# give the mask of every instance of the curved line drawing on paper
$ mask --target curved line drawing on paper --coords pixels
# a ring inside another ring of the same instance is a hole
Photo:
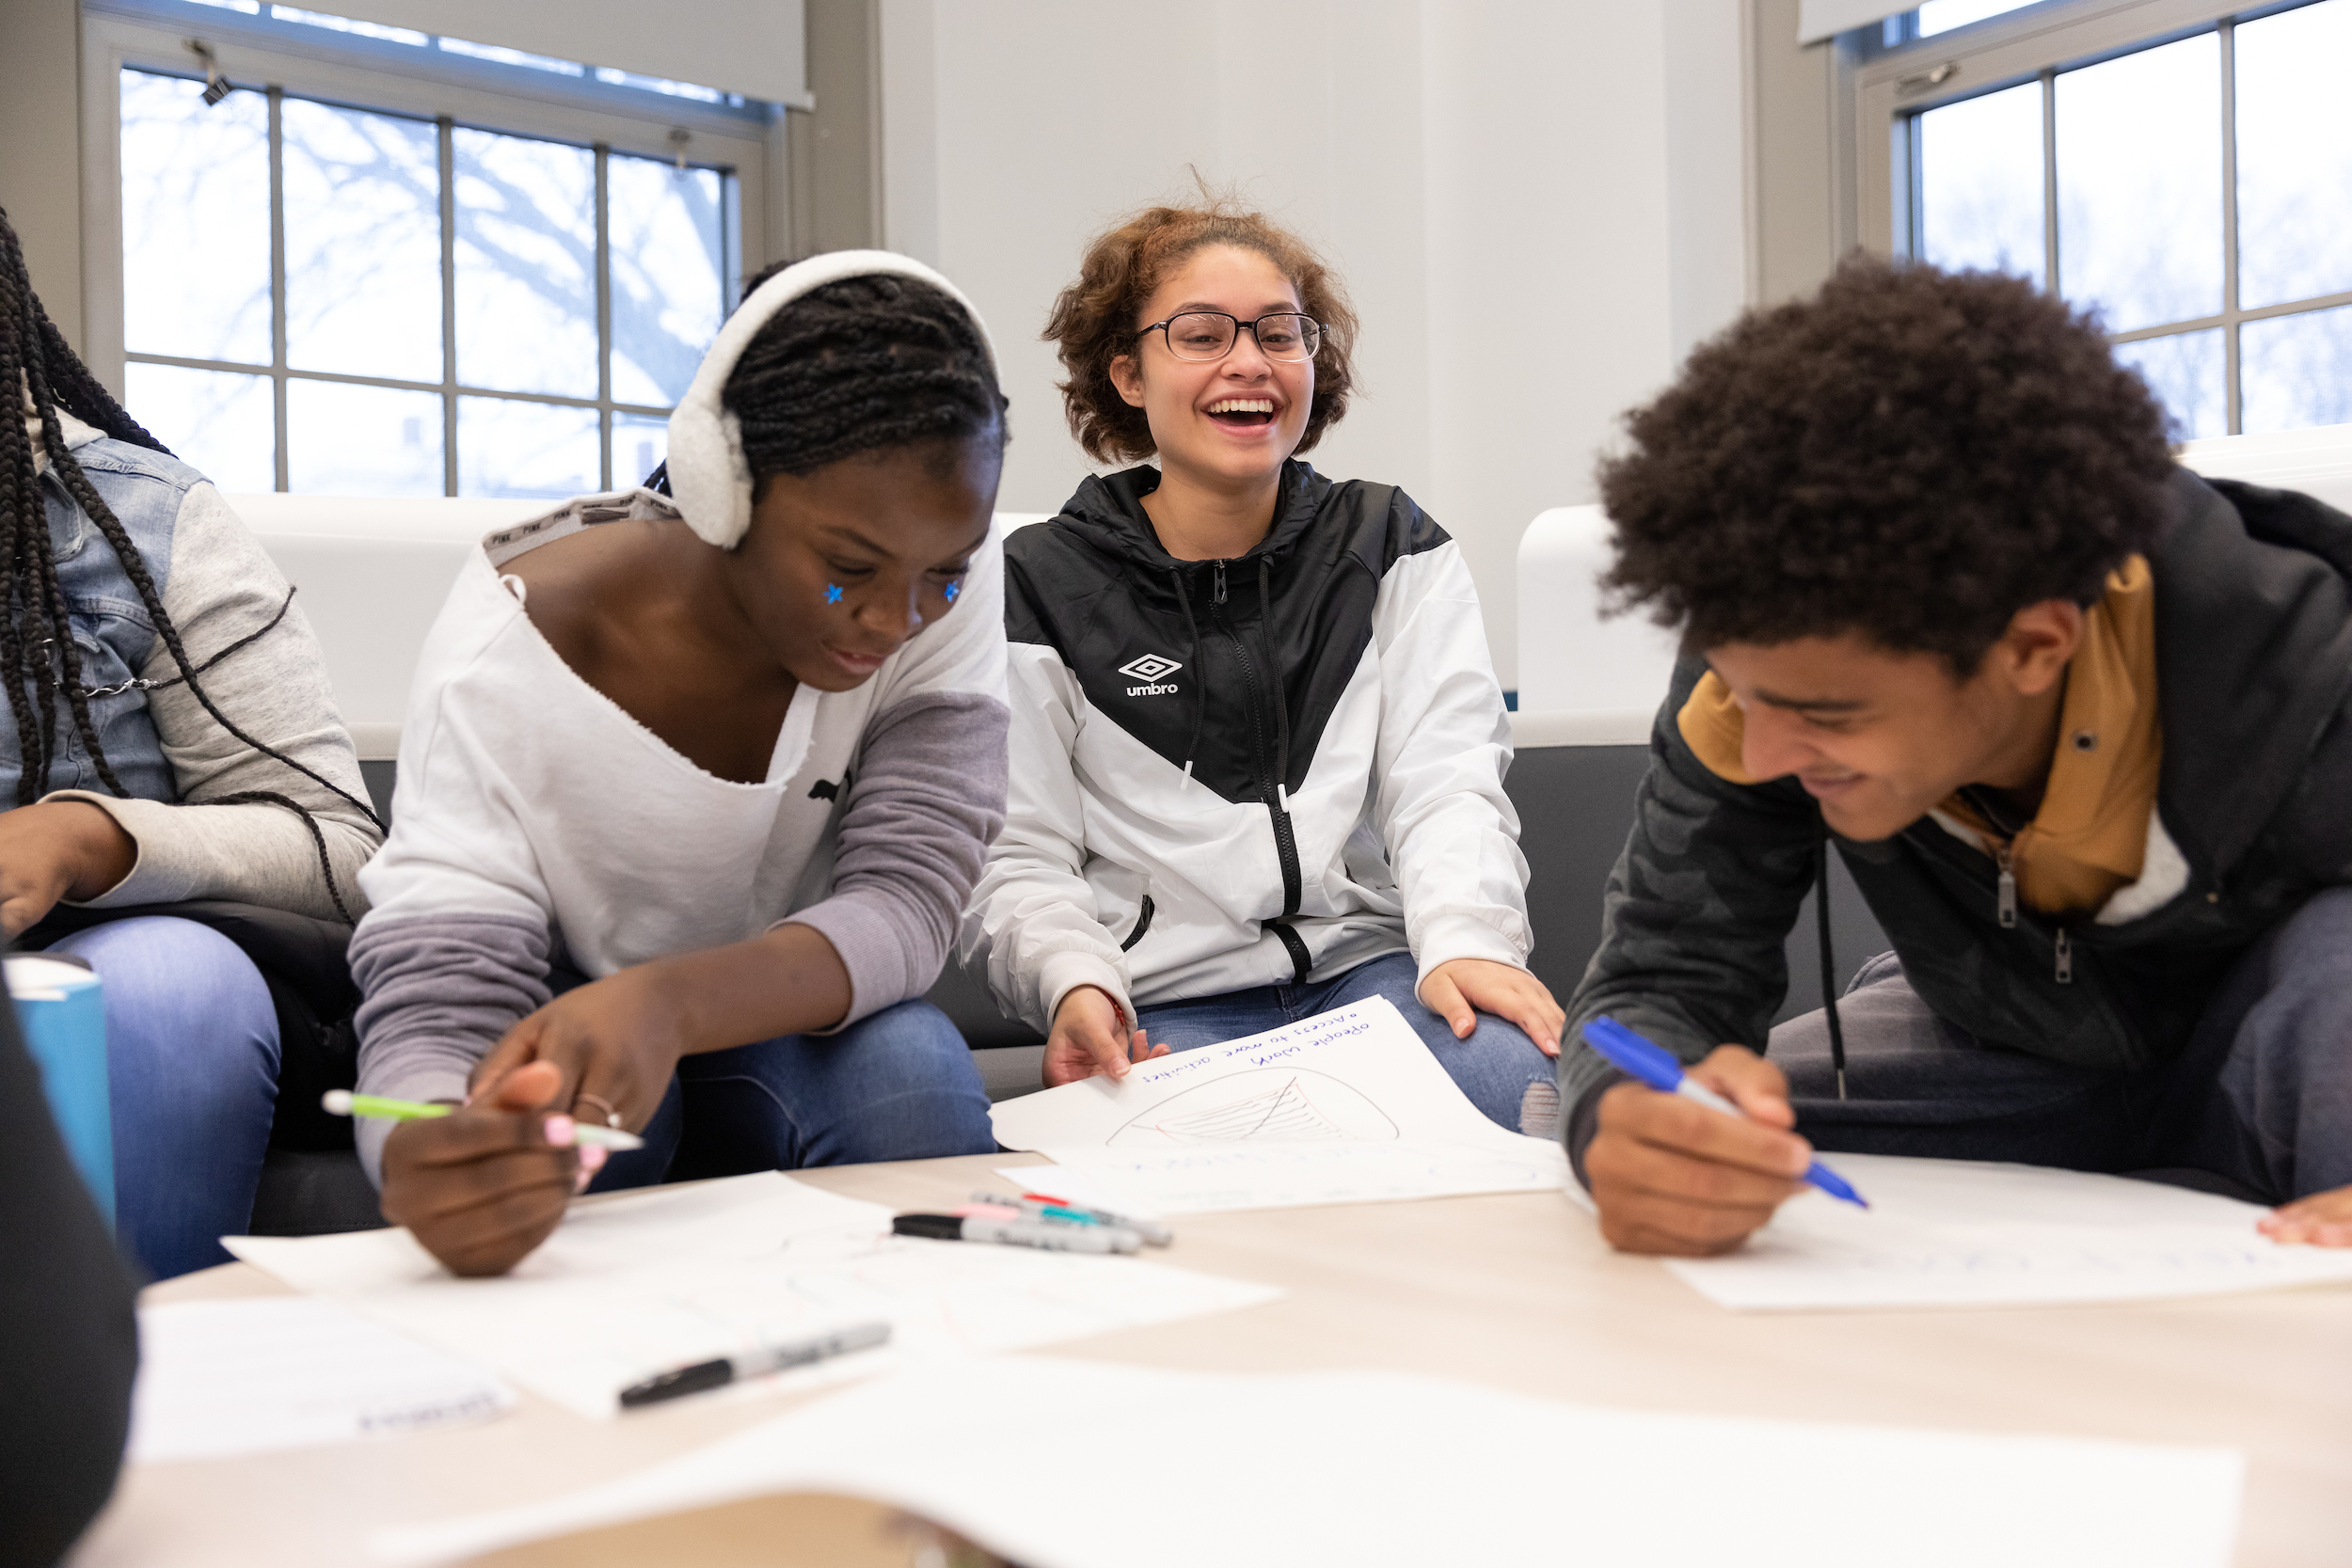
[[[1360,1091],[1340,1079],[1312,1069],[1272,1068],[1245,1071],[1183,1090],[1141,1112],[1113,1132],[1106,1142],[1112,1147],[1156,1147],[1255,1141],[1395,1140],[1401,1133],[1391,1118]]]

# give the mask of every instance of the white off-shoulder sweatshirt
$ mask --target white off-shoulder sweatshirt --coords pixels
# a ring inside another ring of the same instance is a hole
[[[351,943],[352,968],[361,990],[359,1085],[364,1092],[421,1100],[463,1097],[469,1069],[511,1024],[548,1001],[549,958],[559,953],[594,979],[654,959],[747,940],[788,920],[815,927],[830,941],[850,974],[852,1002],[843,1025],[930,989],[1006,806],[1008,722],[1000,540],[983,546],[951,611],[916,634],[858,689],[831,694],[803,686],[791,700],[766,778],[752,784],[720,779],[689,761],[570,670],[532,623],[505,564],[525,551],[605,521],[676,515],[666,499],[644,490],[579,499],[546,517],[490,535],[464,568],[424,647],[404,727],[389,839],[361,878],[372,907]],[[361,1127],[361,1156],[379,1181],[384,1123]]]

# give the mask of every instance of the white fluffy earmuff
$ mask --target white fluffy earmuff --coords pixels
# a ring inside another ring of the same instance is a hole
[[[969,313],[994,372],[995,356],[987,327],[970,300],[940,273],[910,258],[878,249],[825,253],[786,268],[760,285],[723,325],[669,422],[666,464],[673,498],[685,520],[700,538],[723,548],[733,548],[748,530],[752,515],[754,482],[742,446],[739,420],[723,407],[722,393],[738,361],[758,330],[796,298],[826,284],[855,276],[892,275],[917,278],[943,292]]]

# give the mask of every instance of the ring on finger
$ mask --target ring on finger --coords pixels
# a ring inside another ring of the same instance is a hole
[[[592,1104],[603,1113],[604,1125],[616,1129],[622,1127],[622,1118],[616,1108],[609,1101],[595,1094],[582,1091],[575,1094],[575,1106],[583,1101]]]

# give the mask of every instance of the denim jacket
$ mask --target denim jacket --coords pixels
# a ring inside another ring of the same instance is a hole
[[[131,576],[97,525],[71,495],[52,466],[40,477],[59,589],[66,601],[85,690],[126,687],[156,648],[156,630]],[[94,488],[123,526],[145,565],[159,601],[167,586],[175,525],[187,493],[202,476],[172,456],[98,436],[78,441],[73,454]],[[91,721],[116,779],[135,798],[174,803],[180,797],[142,690],[126,689],[87,699]],[[106,789],[65,704],[56,701],[52,762],[47,781],[36,781],[35,797],[68,788]],[[0,808],[15,803],[23,761],[14,712],[0,727]],[[26,700],[22,689],[7,693],[11,705]]]
[[[153,592],[143,601],[126,564],[53,470],[40,480],[56,576],[78,663],[85,707],[121,795],[107,787],[65,704],[51,691],[49,712],[24,715],[47,727],[53,759],[46,780],[24,780],[16,714],[0,722],[0,811],[15,804],[20,784],[34,800],[80,800],[106,812],[137,847],[132,871],[113,888],[81,903],[97,910],[222,899],[344,924],[356,916],[357,873],[382,842],[351,739],[339,716],[321,648],[284,574],[215,488],[168,454],[112,439],[59,410],[68,446],[91,488],[119,520]],[[158,631],[175,626],[201,685],[187,684]]]

